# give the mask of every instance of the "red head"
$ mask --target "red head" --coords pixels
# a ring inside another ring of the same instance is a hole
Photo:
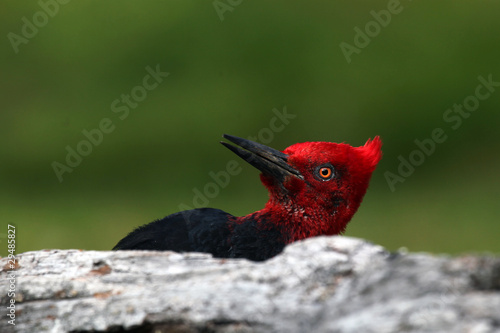
[[[316,142],[297,143],[280,152],[268,147],[246,140],[230,136],[224,136],[233,142],[247,149],[250,153],[233,146],[227,145],[237,154],[262,171],[261,180],[268,189],[270,194],[270,199],[261,213],[271,215],[272,220],[282,224],[291,230],[289,242],[313,236],[338,234],[344,231],[346,226],[358,208],[368,187],[371,176],[382,155],[381,148],[382,142],[378,136],[372,140],[368,140],[364,146],[354,147],[344,143]]]

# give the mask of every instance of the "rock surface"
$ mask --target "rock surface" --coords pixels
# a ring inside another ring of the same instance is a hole
[[[313,238],[288,246],[281,255],[262,263],[256,263],[245,260],[214,259],[204,254],[136,251],[105,252],[70,250],[47,250],[18,254],[15,286],[16,314],[14,327],[8,323],[9,317],[4,314],[0,322],[0,332],[155,332],[225,332],[462,332],[500,332],[500,257],[476,256],[449,257],[407,253],[389,253],[380,247],[358,239],[337,236]],[[0,286],[2,291],[9,290],[7,257],[0,260]],[[3,310],[10,304],[10,297],[3,291],[0,300]]]

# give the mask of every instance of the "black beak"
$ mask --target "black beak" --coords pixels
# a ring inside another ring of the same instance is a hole
[[[224,134],[223,137],[228,140],[239,146],[238,148],[225,142],[221,142],[223,145],[250,164],[260,170],[263,174],[271,176],[282,183],[286,177],[293,176],[303,180],[302,174],[287,163],[288,155],[267,146],[245,139],[230,135]]]

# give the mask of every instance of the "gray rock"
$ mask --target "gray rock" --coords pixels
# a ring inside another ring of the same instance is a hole
[[[281,255],[262,263],[230,259],[213,259],[210,254],[134,251],[106,252],[70,250],[45,250],[18,254],[15,289],[16,310],[15,327],[8,323],[9,317],[1,316],[0,332],[151,332],[367,332],[468,332],[475,333],[500,332],[500,257],[476,256],[449,257],[407,253],[389,253],[380,247],[358,239],[337,236],[313,238],[288,246]],[[1,273],[0,288],[4,291],[9,289],[7,257],[0,260]],[[10,297],[3,291],[0,301],[4,310],[10,303]]]

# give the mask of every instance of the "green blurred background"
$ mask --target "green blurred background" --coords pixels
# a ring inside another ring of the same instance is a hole
[[[401,1],[402,11],[347,63],[339,45],[344,42],[354,45],[355,27],[363,28],[374,19],[370,12],[386,9],[389,1],[231,1],[216,2],[227,11],[218,14],[212,1],[116,1],[75,1],[59,5],[57,12],[44,23],[39,2],[3,1],[0,24],[3,35],[0,69],[2,87],[0,189],[0,255],[7,254],[7,223],[17,226],[16,252],[53,248],[109,250],[134,227],[178,211],[181,204],[193,207],[194,189],[201,189],[212,180],[208,173],[222,171],[234,156],[218,143],[223,132],[247,138],[268,127],[275,108],[297,116],[267,144],[280,149],[301,141],[343,141],[358,146],[374,135],[382,136],[384,156],[372,178],[371,186],[360,209],[348,227],[346,235],[368,239],[391,250],[405,247],[412,251],[426,251],[438,253],[500,252],[499,155],[500,87],[455,131],[443,119],[443,112],[474,93],[480,75],[500,82],[500,3],[492,1]],[[242,163],[243,171],[206,204],[241,216],[262,208],[268,197],[255,169]],[[398,173],[399,154],[406,158],[416,148],[414,139],[424,140],[439,126],[449,136],[404,183],[397,183],[393,193],[383,175],[387,172]],[[65,164],[66,146],[74,148],[85,138],[81,131],[96,129],[103,118],[110,118],[115,128],[60,182],[51,166],[54,161]],[[111,103],[142,83],[147,67],[157,67],[171,74],[122,120],[111,109]],[[34,15],[40,26],[37,33],[15,49],[9,39],[9,32],[21,36],[26,20],[33,23]]]

